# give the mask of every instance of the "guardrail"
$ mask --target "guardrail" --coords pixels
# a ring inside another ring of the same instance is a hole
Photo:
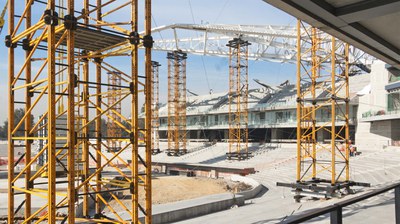
[[[282,222],[288,224],[301,223],[320,216],[325,214],[330,213],[330,224],[343,224],[342,209],[345,207],[359,202],[378,195],[394,189],[395,199],[395,217],[396,223],[400,223],[400,182],[397,183],[392,184],[382,188],[378,189],[372,191],[355,197],[350,199],[344,200],[329,206],[322,208],[314,210],[310,212],[299,215]]]

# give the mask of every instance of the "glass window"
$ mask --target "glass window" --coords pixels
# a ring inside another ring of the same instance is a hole
[[[400,93],[398,92],[394,93],[389,93],[388,96],[388,111],[396,111],[400,110]]]
[[[260,115],[260,120],[265,120],[265,112],[261,112]]]

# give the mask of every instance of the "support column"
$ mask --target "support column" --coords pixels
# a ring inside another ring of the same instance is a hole
[[[101,153],[102,144],[101,146],[102,140],[101,125],[101,113],[102,101],[100,93],[102,92],[101,88],[102,78],[101,79],[102,73],[102,69],[101,65],[103,58],[98,55],[94,60],[96,64],[96,109],[95,131],[96,139],[96,170],[102,169],[102,158]],[[96,3],[97,8],[96,13],[96,17],[98,21],[97,23],[100,24],[102,19],[102,0],[97,0]],[[101,210],[101,196],[98,192],[96,195],[96,213],[100,218]],[[96,176],[96,191],[101,193],[102,188],[101,181],[102,177],[101,172],[98,172]],[[100,31],[102,29],[96,28]]]
[[[330,213],[330,223],[333,224],[340,224],[344,223],[342,221],[342,209],[343,208],[339,207],[338,208]]]
[[[145,224],[152,224],[152,186],[152,168],[151,157],[152,153],[151,148],[151,109],[152,105],[151,96],[152,94],[151,89],[152,75],[151,71],[152,69],[151,65],[152,55],[151,53],[153,45],[153,40],[151,30],[151,0],[145,0],[145,35],[143,38],[143,45],[145,48],[145,76],[146,80],[145,85],[145,158],[145,189]]]
[[[395,220],[396,224],[399,224],[400,222],[400,187],[396,187],[394,192],[395,196]]]
[[[55,24],[52,24],[56,21],[51,19],[51,23],[48,26],[47,36],[48,48],[47,55],[48,63],[47,65],[48,69],[47,73],[48,77],[48,123],[47,127],[48,131],[48,152],[47,157],[48,163],[47,167],[48,181],[48,223],[55,223],[56,221],[56,157],[56,114],[55,107],[56,85],[55,74],[56,76],[55,57],[56,50],[55,43]],[[47,9],[55,13],[55,0],[48,0],[48,5]]]
[[[89,92],[89,59],[84,57],[83,62],[83,91],[82,95],[83,107],[83,113],[82,126],[84,127],[82,131],[82,147],[83,147],[82,151],[83,168],[82,181],[86,181],[89,176],[89,159],[90,161],[89,152],[89,138],[88,140],[89,130],[88,124],[89,118],[89,105],[88,101],[89,97],[88,98]],[[89,183],[85,183],[83,187],[83,216],[88,218],[89,214]],[[89,0],[84,0],[84,4],[83,9],[84,13],[83,17],[84,24],[89,24]],[[88,52],[83,50],[82,55],[87,57]]]
[[[296,106],[297,126],[296,134],[297,132],[297,154],[296,175],[296,182],[300,182],[301,180],[301,170],[302,148],[302,121],[301,123],[302,111],[303,105],[300,97],[301,95],[301,76],[302,72],[301,69],[302,65],[301,60],[301,22],[299,19],[297,22],[297,61],[296,76],[297,74],[296,83],[297,102]]]
[[[15,57],[14,48],[11,43],[8,50],[8,111],[8,170],[8,223],[14,223],[14,195],[15,191],[13,187],[14,185],[13,181],[14,179],[14,166],[11,164],[14,164],[14,143],[12,134],[11,134],[14,128],[14,101],[15,97],[14,94],[13,85],[15,77],[14,71],[15,67]],[[9,0],[8,5],[8,34],[11,40],[11,36],[14,32],[14,6],[15,8],[14,0]]]
[[[138,75],[138,45],[140,41],[138,31],[138,0],[132,0],[131,5],[131,20],[132,24],[131,31],[131,70],[132,88],[131,95],[132,93],[131,106],[131,136],[132,152],[131,156],[132,164],[131,162],[132,177],[131,181],[132,209],[132,219],[133,223],[138,223],[139,218],[139,202],[138,204],[139,196],[138,194],[139,190],[138,183],[139,185],[138,148],[138,143],[139,127],[138,116],[139,112],[138,103],[138,88],[139,84]]]
[[[79,155],[79,149],[76,148],[75,127],[75,61],[75,50],[74,46],[75,38],[75,27],[73,24],[68,31],[67,42],[67,61],[68,67],[67,71],[68,75],[68,82],[67,117],[67,127],[68,131],[67,136],[68,151],[67,164],[68,174],[67,172],[68,182],[68,216],[68,223],[71,224],[75,223],[75,213],[76,205],[75,207],[76,197],[75,182],[76,168],[75,159],[76,155]],[[67,8],[69,17],[74,19],[74,0],[68,0],[68,4]]]
[[[168,65],[168,147],[167,151],[168,155],[173,155],[177,156],[179,155],[186,154],[187,151],[186,146],[187,139],[186,126],[186,64],[187,54],[180,51],[176,51],[167,53]]]
[[[230,60],[229,69],[230,73],[229,78],[229,91],[228,95],[229,107],[229,151],[227,154],[227,160],[235,159],[239,160],[248,159],[249,155],[248,148],[248,47],[250,43],[239,38],[235,38],[227,44],[230,50]]]
[[[121,148],[121,142],[122,132],[121,127],[117,124],[121,124],[121,117],[118,115],[122,114],[121,107],[121,101],[120,103],[121,95],[121,78],[120,74],[116,71],[111,71],[113,72],[108,72],[108,84],[109,84],[108,88],[107,101],[108,105],[116,105],[108,112],[107,119],[107,136],[108,140],[107,141],[109,150],[115,152],[119,151]]]
[[[331,61],[331,85],[332,91],[331,110],[331,114],[332,112],[331,119],[331,185],[334,185],[336,182],[336,105],[337,101],[335,100],[337,96],[336,95],[336,55],[335,57],[336,49],[336,39],[335,37],[331,37],[332,42]]]
[[[152,150],[152,154],[156,154],[160,153],[159,140],[159,87],[159,68],[161,64],[155,61],[152,61],[152,84],[151,82],[152,88],[151,86],[152,94],[152,122],[151,120],[152,126],[152,147],[151,145]]]
[[[25,164],[29,164],[31,160],[31,148],[33,140],[27,140],[31,136],[30,134],[32,126],[31,111],[30,113],[31,105],[31,101],[33,94],[29,90],[31,89],[27,87],[25,95],[25,111],[27,115],[25,122]],[[25,52],[25,59],[27,63],[25,71],[25,84],[27,85],[31,83],[31,78],[32,72],[31,65],[31,61],[29,57],[31,50],[29,47]],[[25,197],[25,217],[26,221],[31,215],[31,194],[26,192]],[[30,181],[31,173],[31,168],[30,166],[26,168],[25,177],[25,188],[32,191],[33,185],[33,181]],[[31,27],[31,13],[30,0],[25,1],[27,9],[25,23],[25,28],[28,29]],[[26,40],[30,41],[32,37],[30,35]],[[32,222],[28,221],[28,224]]]

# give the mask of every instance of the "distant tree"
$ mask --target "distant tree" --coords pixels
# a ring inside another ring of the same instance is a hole
[[[126,121],[122,121],[121,124],[122,122],[122,126],[123,124],[125,128],[126,127],[127,130],[130,130],[131,129],[131,125]],[[121,136],[124,137],[129,137],[130,134],[124,129],[122,129],[122,132]]]
[[[7,133],[6,135],[7,130],[5,130],[3,126],[0,126],[0,139],[5,139],[7,135]]]
[[[14,126],[16,126],[21,120],[24,116],[25,115],[25,111],[23,108],[19,108],[14,110]],[[3,126],[0,127],[0,138],[7,138],[8,136],[8,120],[3,123]],[[18,129],[16,133],[16,136],[22,136],[24,135],[25,125],[25,120]],[[31,115],[31,124],[33,127],[34,123],[34,117],[35,116]]]
[[[89,127],[89,137],[95,137],[96,135],[95,127],[96,127],[95,121],[93,121],[89,124],[88,129]],[[106,120],[102,118],[101,121],[101,132],[102,136],[107,136],[107,122]]]

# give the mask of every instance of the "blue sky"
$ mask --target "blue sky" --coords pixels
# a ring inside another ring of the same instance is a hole
[[[212,0],[153,0],[153,26],[167,25],[175,23],[193,23],[228,24],[277,25],[295,25],[295,19],[287,14],[269,5],[261,0],[222,0],[218,1]],[[187,88],[190,90],[199,94],[207,94],[210,88],[217,92],[223,92],[227,90],[228,86],[228,58],[189,55],[187,62]],[[293,82],[295,78],[295,66],[291,64],[285,64],[257,61],[249,61],[249,79],[250,87],[259,87],[251,79],[259,79],[272,84],[278,84],[288,79]],[[7,49],[4,44],[0,44],[0,101],[4,106],[7,102]],[[162,65],[160,69],[160,100],[165,102],[165,96],[167,93],[166,83],[167,69],[166,52],[153,52],[153,60],[159,61]],[[5,106],[0,111],[0,125],[6,118],[7,111]],[[7,27],[4,27],[0,37],[3,41],[7,31]],[[5,1],[1,0],[0,7],[3,7]],[[128,9],[121,13],[127,13],[127,18],[129,18]],[[143,28],[143,22],[140,22],[138,27]],[[140,9],[143,9],[143,1],[141,1]],[[159,38],[159,35],[153,34],[154,38]],[[140,14],[141,21],[144,14]],[[22,54],[16,56],[22,58]],[[109,62],[118,61],[116,59]],[[141,68],[139,72],[144,72]],[[126,1],[118,0],[123,3]]]

